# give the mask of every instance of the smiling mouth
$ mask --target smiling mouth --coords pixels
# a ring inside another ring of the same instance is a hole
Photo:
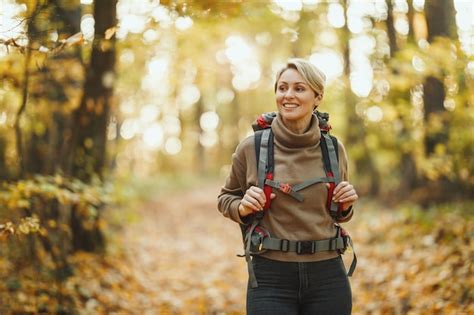
[[[284,108],[291,108],[289,109],[293,108],[296,108],[300,105],[296,104],[290,103],[286,103],[282,105]]]

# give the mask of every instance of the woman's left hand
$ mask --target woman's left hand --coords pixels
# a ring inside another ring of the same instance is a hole
[[[333,201],[344,204],[343,205],[343,210],[347,210],[349,207],[353,205],[358,198],[358,196],[354,188],[350,183],[346,181],[341,181],[335,188],[333,194]]]

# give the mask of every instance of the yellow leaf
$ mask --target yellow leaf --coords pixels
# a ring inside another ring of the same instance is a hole
[[[2,232],[11,233],[9,234],[14,234],[15,230],[12,222],[8,222],[5,224],[0,224],[0,231]]]
[[[18,226],[18,230],[19,229],[21,233],[25,234],[29,234],[30,230],[28,225],[26,224],[21,224]]]
[[[107,40],[111,39],[114,34],[116,33],[117,29],[117,28],[115,25],[114,27],[108,28],[105,32],[105,39]]]
[[[83,32],[79,32],[75,34],[66,39],[64,42],[66,45],[67,46],[81,45],[84,41],[84,37],[82,33]]]

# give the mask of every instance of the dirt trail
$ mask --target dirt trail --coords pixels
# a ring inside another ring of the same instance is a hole
[[[142,297],[143,313],[156,314],[156,313],[209,314],[215,313],[236,314],[244,313],[246,284],[247,278],[245,260],[235,255],[242,252],[240,232],[238,225],[223,216],[217,211],[216,198],[220,188],[218,183],[195,188],[189,191],[177,192],[158,197],[139,210],[140,222],[129,226],[125,231],[126,249],[136,277],[146,287]]]

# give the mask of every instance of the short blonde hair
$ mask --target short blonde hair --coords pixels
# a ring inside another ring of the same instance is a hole
[[[300,73],[307,82],[316,95],[321,95],[324,93],[324,89],[326,81],[326,75],[317,67],[308,61],[304,59],[300,58],[292,58],[287,61],[287,65],[277,72],[274,88],[275,93],[277,89],[277,83],[283,72],[289,69],[294,69]]]

